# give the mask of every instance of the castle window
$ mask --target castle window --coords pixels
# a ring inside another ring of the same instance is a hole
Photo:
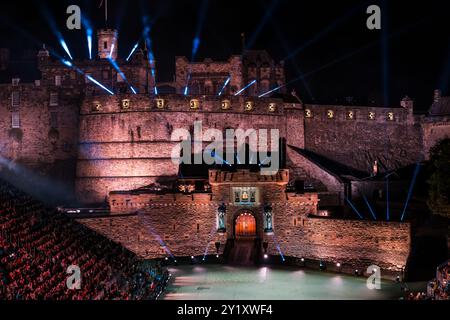
[[[376,114],[375,116],[375,112],[369,112],[368,115],[368,119],[371,120],[375,120]]]
[[[231,108],[231,105],[230,100],[223,100],[222,103],[222,110],[227,110]]]
[[[394,121],[395,119],[394,113],[392,112],[388,112],[387,115],[387,120],[390,121]]]
[[[252,111],[254,107],[254,102],[250,101],[246,101],[248,102],[245,102],[244,110],[247,111]]]
[[[327,113],[327,118],[329,119],[333,119],[334,117],[334,111],[332,110],[328,110]]]
[[[349,120],[353,120],[355,119],[355,115],[354,111],[348,111],[346,115],[346,118]]]
[[[11,125],[12,128],[20,128],[20,117],[19,112],[12,112]]]
[[[58,93],[52,93],[50,94],[50,98],[49,105],[52,106],[58,106]]]
[[[293,223],[294,226],[297,226],[297,218],[294,218]]]
[[[163,109],[165,106],[165,100],[163,99],[156,99],[156,107],[159,109]]]
[[[190,108],[193,109],[199,109],[200,103],[198,99],[192,99],[190,102]]]
[[[237,188],[233,188],[234,201],[235,203],[244,204],[252,204],[257,202],[257,192],[256,188],[252,187],[239,187]]]
[[[102,72],[102,76],[103,80],[108,80],[109,78],[109,71],[107,70],[103,70]]]
[[[55,85],[57,86],[61,86],[62,80],[60,75],[56,75],[55,78]]]
[[[261,82],[260,93],[263,94],[269,91],[270,84],[269,80],[262,80]],[[269,71],[270,73],[270,68]]]
[[[108,48],[108,44],[107,41],[104,41],[103,46],[104,49],[107,49]]]
[[[50,115],[50,127],[53,128],[58,128],[58,113],[56,112],[51,112]]]
[[[130,100],[128,99],[123,99],[121,102],[121,108],[124,110],[126,110],[130,108]]]
[[[16,107],[15,108],[19,107],[20,103],[20,93],[16,91],[17,92],[12,92],[12,107]]]
[[[101,103],[97,101],[94,101],[92,106],[92,110],[95,111],[101,111],[102,107]]]
[[[124,80],[121,74],[119,73],[117,73],[117,82],[124,82]]]
[[[200,224],[197,224],[197,228],[195,229],[197,229],[197,233],[199,233],[200,229]]]
[[[12,81],[12,86],[18,86],[20,81],[20,78],[13,78]]]
[[[305,117],[308,118],[312,118],[313,114],[311,110],[310,109],[306,109],[305,112]]]
[[[269,104],[268,108],[269,112],[275,112],[276,110],[276,104],[274,103],[269,103]]]
[[[35,86],[38,87],[41,85],[41,81],[39,80],[35,80]]]
[[[71,81],[72,80],[76,80],[76,72],[75,71],[71,71],[70,74]]]

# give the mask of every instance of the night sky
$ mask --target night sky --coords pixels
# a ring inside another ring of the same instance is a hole
[[[207,0],[191,1],[143,1],[109,0],[109,26],[119,28],[119,55],[124,59],[143,32],[142,16],[147,15],[152,22],[151,34],[157,67],[157,82],[171,81],[174,73],[174,57],[182,55],[191,57],[192,43],[196,34],[200,35],[200,46],[195,61],[209,57],[215,60],[227,59],[230,55],[242,53],[241,33],[245,32],[248,49],[265,49],[277,60],[285,60],[288,80],[298,79],[288,87],[296,89],[305,102],[330,103],[343,103],[348,96],[353,96],[358,104],[366,104],[373,101],[379,105],[387,103],[397,106],[401,98],[407,94],[415,100],[417,110],[426,110],[431,105],[434,88],[440,88],[446,94],[450,94],[450,1],[342,1],[319,1],[248,0],[232,1]],[[55,20],[54,25],[63,35],[75,59],[86,59],[88,55],[85,31],[69,31],[66,27],[67,5],[78,4],[95,29],[105,26],[104,10],[98,8],[101,0],[69,0],[39,1],[2,1],[0,15],[0,47],[7,47],[12,49],[12,66],[25,66],[28,60],[33,59],[40,42],[44,42],[59,53],[64,54],[52,29],[49,17]],[[366,28],[366,9],[371,3],[382,6],[383,25],[381,30],[372,31]]]

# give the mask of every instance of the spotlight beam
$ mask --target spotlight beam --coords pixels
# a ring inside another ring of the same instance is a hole
[[[361,193],[362,196],[374,219],[374,220],[378,220],[377,219],[376,215],[372,207],[364,194]]]
[[[309,72],[297,77],[283,85],[269,91],[272,92],[280,89],[298,81],[304,79],[313,75],[336,64],[346,60],[371,48],[379,44],[379,39],[370,43],[338,58],[328,63]],[[389,35],[388,38],[390,39],[400,35],[407,31],[409,31],[414,28],[422,24],[430,18],[425,18],[418,22],[405,27],[398,31]],[[266,95],[270,93],[268,91],[259,96],[261,97]]]
[[[401,218],[401,221],[405,220],[404,219],[407,208],[408,205],[413,192],[413,191],[417,177],[420,170],[420,164],[419,161],[416,165],[415,170],[413,174],[413,179],[412,177],[411,183],[409,188],[407,197],[403,210]]]
[[[252,81],[243,88],[239,90],[239,91],[234,94],[234,96],[238,96],[239,95],[248,88],[255,84],[257,80],[254,80]]]
[[[387,16],[388,16],[386,0],[382,0],[382,13],[381,17],[383,28],[382,26],[381,44],[382,66],[382,70],[383,80],[382,84],[383,90],[383,102],[385,107],[389,106],[390,95],[389,90],[389,54],[388,31],[388,21]]]
[[[139,42],[137,42],[134,46],[126,59],[127,63],[131,57],[138,47],[139,46]]]
[[[276,33],[281,44],[286,54],[290,54],[288,53],[292,51],[284,36],[277,24],[271,19],[271,24]],[[305,78],[302,78],[301,80],[311,100],[314,100],[314,96],[308,83]],[[291,62],[297,74],[299,75],[303,74],[303,72],[299,66],[296,60],[293,59]]]
[[[334,21],[320,32],[307,41],[285,57],[281,60],[287,60],[291,59],[297,55],[302,51],[316,42],[328,34],[332,31],[337,27],[350,18],[354,15],[360,12],[360,9],[366,6],[371,1],[363,1],[348,12],[343,16],[339,18]]]
[[[82,24],[86,31],[86,36],[88,45],[89,59],[92,60],[92,49],[93,33],[93,29],[88,19],[84,16],[82,16]]]
[[[73,58],[67,45],[64,39],[60,38],[59,42],[70,58],[72,61],[73,59]]]
[[[55,20],[50,13],[47,8],[43,7],[41,7],[41,11],[51,30],[56,37],[57,37],[58,41],[66,53],[67,53],[71,60],[73,60],[73,58],[67,45],[61,33],[58,28],[56,23]]]
[[[147,228],[149,232],[164,250],[171,258],[175,260],[175,257],[165,243],[151,225],[145,221],[145,215],[140,209],[137,213],[137,214],[140,219],[140,220],[144,220],[143,222],[143,226]]]
[[[130,89],[134,94],[138,94],[137,93],[135,89],[128,81],[125,75],[120,68],[117,63],[117,62],[110,58],[108,59],[111,64],[114,68],[120,75],[122,78],[127,84],[130,88]]]
[[[249,40],[245,45],[245,49],[247,49],[251,48],[259,35],[264,27],[267,23],[273,12],[276,8],[279,3],[279,0],[272,0],[272,1],[269,7],[267,8],[266,9],[262,19],[257,27],[253,32]]]
[[[223,86],[218,94],[218,96],[221,96],[226,87],[229,83],[231,79],[231,77],[228,77],[225,82]]]
[[[359,217],[361,219],[363,219],[362,215],[359,212],[351,201],[347,198],[346,199],[347,202],[350,206],[355,212]]]
[[[109,89],[105,86],[93,78],[91,77],[93,76],[88,75],[86,76],[88,80],[89,80],[98,86],[106,91],[112,95],[114,95],[114,93]]]

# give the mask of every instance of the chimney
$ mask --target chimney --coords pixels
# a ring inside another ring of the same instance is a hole
[[[437,89],[435,90],[434,91],[434,102],[436,103],[440,101],[441,95],[441,90]]]

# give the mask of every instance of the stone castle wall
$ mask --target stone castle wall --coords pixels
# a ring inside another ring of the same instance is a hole
[[[15,164],[17,168],[22,168],[21,172],[31,169],[33,174],[27,174],[25,178],[34,183],[39,183],[40,177],[45,177],[49,181],[62,186],[73,193],[73,188],[77,153],[78,121],[79,107],[82,97],[76,89],[62,89],[56,86],[42,86],[38,84],[0,85],[0,155],[3,159],[2,165],[5,170],[10,166],[6,163]],[[13,128],[12,123],[13,113],[18,117],[18,128]],[[56,95],[57,105],[50,105],[50,95]],[[12,105],[12,94],[19,96],[17,105]],[[13,170],[12,175],[16,174],[16,181],[20,182],[19,174]]]
[[[429,153],[431,148],[435,145],[441,140],[450,138],[450,117],[445,117],[434,117],[430,119],[424,119],[422,124],[423,132],[423,143],[424,145],[423,150],[425,158],[429,160]]]
[[[275,216],[275,223],[279,232],[275,232],[275,236],[265,236],[265,241],[269,242],[268,250],[270,254],[279,255],[277,248],[278,243],[284,256],[303,258],[350,265],[363,270],[373,264],[388,270],[399,271],[407,264],[411,243],[411,232],[409,223],[364,221],[317,218],[305,219],[300,217],[294,212],[286,211],[284,216]]]
[[[379,108],[332,106],[314,106],[305,106],[305,110],[310,110],[310,117],[305,117],[305,148],[334,161],[365,172],[371,172],[374,161],[377,160],[380,165],[384,166],[390,170],[414,163],[423,159],[423,151],[422,131],[420,123],[412,114],[412,109],[398,108]],[[348,112],[353,112],[355,119],[348,119]],[[388,113],[393,113],[394,120],[388,120]],[[374,115],[374,119],[368,119],[371,111]],[[329,111],[333,111],[333,117],[329,118]]]
[[[81,107],[76,187],[80,200],[85,203],[102,202],[110,191],[135,189],[155,182],[174,179],[178,176],[178,166],[172,162],[171,156],[172,150],[178,143],[171,141],[172,132],[177,129],[185,129],[192,132],[194,122],[201,121],[203,130],[217,129],[223,132],[226,128],[239,129],[278,129],[280,137],[285,137],[288,143],[299,147],[303,147],[303,138],[302,111],[298,106],[290,104],[285,105],[281,100],[251,100],[255,102],[253,111],[244,111],[244,104],[248,99],[242,97],[231,99],[231,107],[228,111],[221,108],[222,99],[213,97],[209,99],[200,99],[200,110],[191,110],[189,99],[178,96],[166,96],[164,108],[160,109],[156,108],[156,100],[143,95],[125,96],[107,96],[87,98]],[[121,108],[122,99],[129,99],[129,107],[125,109]],[[276,110],[272,112],[268,108],[269,102],[276,103]],[[286,111],[295,116],[287,120],[285,115]],[[92,111],[95,104],[101,104],[99,110]]]
[[[227,240],[233,238],[233,225],[236,218],[243,210],[251,210],[256,218],[258,234],[262,240],[268,242],[268,254],[279,256],[281,252],[284,256],[317,260],[332,263],[339,262],[362,270],[374,264],[385,270],[399,271],[406,265],[410,250],[411,238],[410,223],[342,220],[310,217],[309,214],[314,214],[317,207],[317,195],[307,194],[302,195],[286,194],[285,201],[272,199],[274,234],[264,234],[262,230],[263,206],[235,206],[227,201],[227,229],[225,233],[217,233],[217,209],[222,202],[214,200],[210,194],[194,194],[186,195],[147,195],[143,196],[115,195],[116,203],[123,210],[136,213],[129,215],[121,214],[100,218],[81,219],[80,222],[116,241],[145,258],[163,258],[171,254],[177,257],[216,255],[215,241],[221,243],[219,253],[222,254]],[[228,187],[216,191],[224,195],[220,199],[227,200]],[[273,186],[265,191],[265,200],[277,187]],[[144,204],[144,208],[137,208]]]

